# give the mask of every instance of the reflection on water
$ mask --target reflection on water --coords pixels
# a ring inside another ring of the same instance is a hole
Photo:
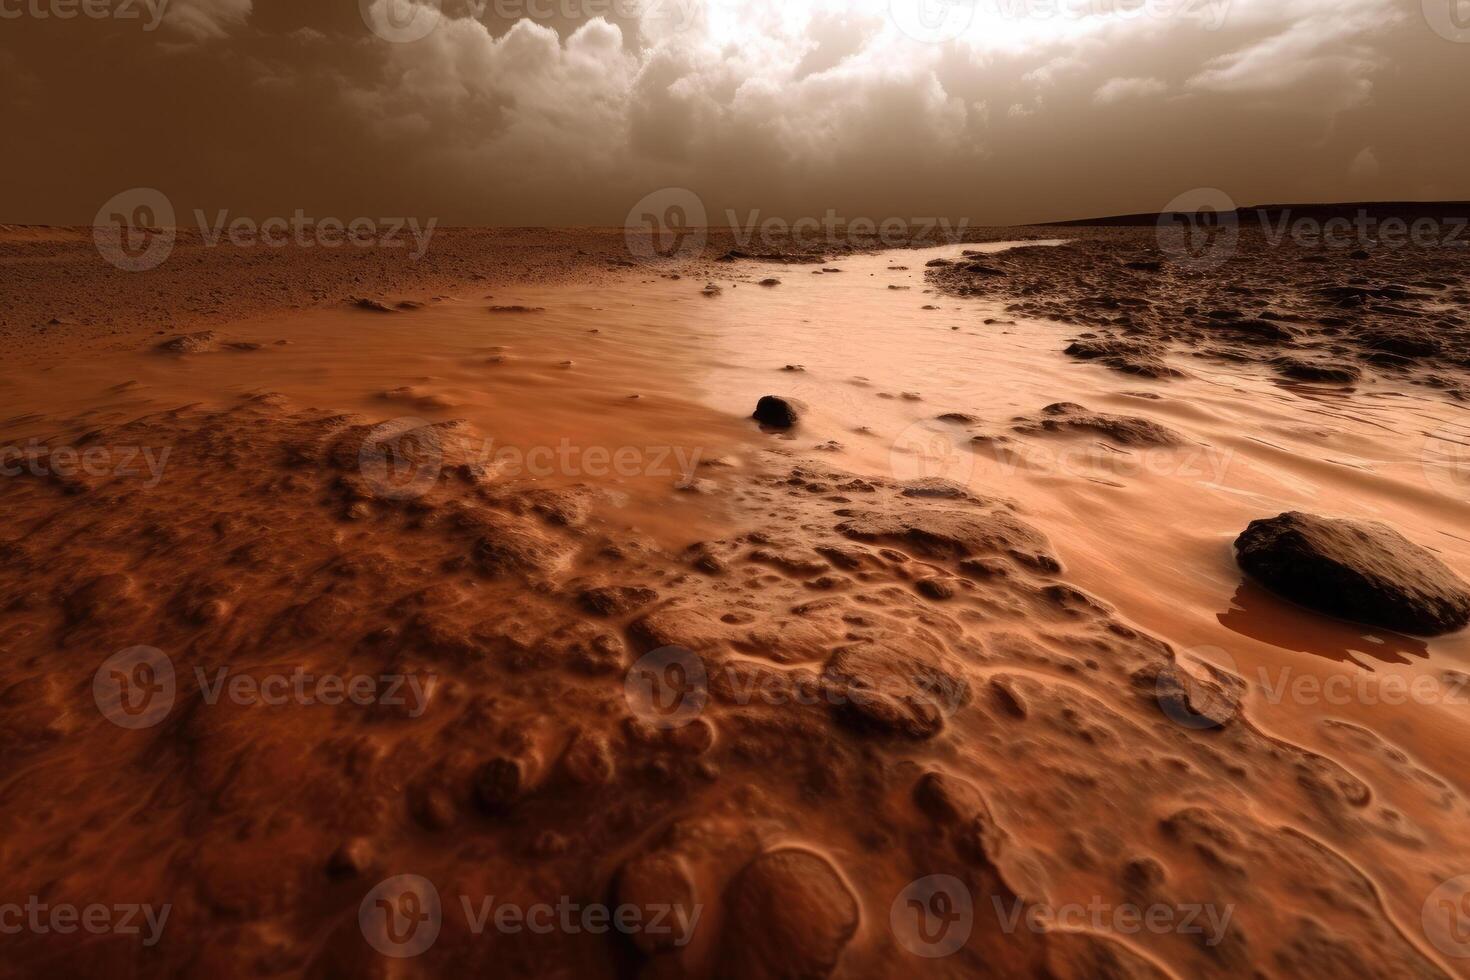
[[[1245,580],[1232,598],[1230,608],[1217,616],[1221,625],[1242,636],[1289,651],[1313,654],[1335,662],[1347,662],[1372,671],[1373,663],[1408,666],[1412,659],[1425,660],[1429,655],[1427,641],[1380,629],[1342,622],[1301,609],[1273,595],[1254,582]]]

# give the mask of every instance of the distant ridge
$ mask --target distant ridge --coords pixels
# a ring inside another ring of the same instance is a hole
[[[1441,219],[1470,217],[1470,201],[1442,201],[1438,202],[1367,202],[1324,204],[1272,204],[1236,208],[1239,219],[1257,220],[1260,212],[1265,212],[1268,221],[1279,222],[1284,213],[1292,218],[1305,217],[1320,221],[1338,218],[1354,219],[1361,213],[1375,222],[1394,217],[1409,221],[1422,218]],[[1041,226],[1139,226],[1156,224],[1163,215],[1177,212],[1131,214],[1041,223]]]

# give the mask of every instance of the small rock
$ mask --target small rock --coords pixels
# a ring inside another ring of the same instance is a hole
[[[658,595],[654,590],[640,587],[622,586],[610,586],[589,589],[582,592],[579,597],[579,601],[588,611],[600,616],[619,616],[633,611],[657,599]]]
[[[806,404],[798,400],[771,395],[760,398],[752,418],[764,425],[776,428],[791,428],[797,424],[807,409]]]
[[[363,837],[354,837],[341,844],[328,859],[326,871],[334,877],[355,877],[369,869],[373,860],[373,849],[370,841]]]
[[[518,759],[503,756],[493,759],[481,766],[474,779],[474,794],[476,802],[487,815],[498,816],[508,811],[523,795],[527,782],[525,765]]]
[[[916,582],[916,587],[919,592],[929,598],[940,601],[952,598],[954,594],[954,587],[949,581],[939,578],[925,578]]]

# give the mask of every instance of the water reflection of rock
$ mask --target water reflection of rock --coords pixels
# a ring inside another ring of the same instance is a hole
[[[1368,668],[1362,657],[1388,664],[1409,664],[1412,658],[1427,659],[1428,644],[1423,640],[1389,631],[1345,622],[1306,610],[1276,597],[1257,584],[1245,580],[1232,598],[1230,608],[1216,615],[1220,624],[1240,635],[1291,651],[1313,654],[1337,662],[1352,662]]]

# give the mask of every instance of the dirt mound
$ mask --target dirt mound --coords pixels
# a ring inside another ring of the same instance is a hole
[[[1120,446],[1171,446],[1181,444],[1186,441],[1181,435],[1158,423],[1144,418],[1092,412],[1074,403],[1054,403],[1043,408],[1037,417],[1017,417],[1013,430],[1021,434],[1048,433],[1085,433],[1094,434]]]

